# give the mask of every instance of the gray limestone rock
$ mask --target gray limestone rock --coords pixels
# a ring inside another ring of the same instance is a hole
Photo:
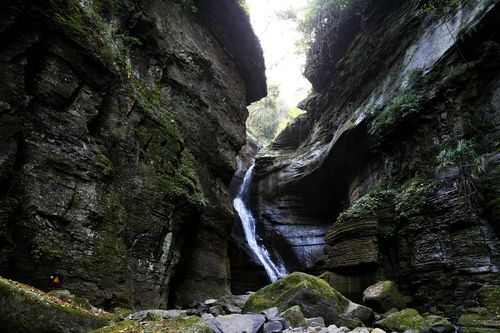
[[[249,333],[257,333],[261,329],[265,322],[265,318],[263,315],[251,314],[230,314],[232,315],[220,316],[216,317],[213,322],[218,329],[224,333],[240,333],[244,332]]]

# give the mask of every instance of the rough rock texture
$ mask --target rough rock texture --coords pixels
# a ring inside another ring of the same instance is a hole
[[[423,333],[430,332],[430,326],[420,314],[414,309],[405,309],[401,311],[390,315],[386,318],[375,323],[380,326],[386,330],[393,332],[404,332],[408,331],[417,332]]]
[[[174,0],[79,1],[75,0],[13,1],[2,1],[0,29],[2,44],[0,52],[0,263],[0,274],[43,288],[50,274],[59,273],[65,278],[63,287],[106,308],[120,305],[139,308],[165,308],[168,300],[179,304],[229,293],[227,247],[233,216],[227,188],[236,168],[235,157],[245,141],[246,104],[265,95],[264,65],[259,44],[250,27],[249,20],[237,1],[196,1],[197,11]]]
[[[138,332],[145,333],[154,333],[158,332],[167,333],[177,333],[181,332],[186,333],[212,333],[212,331],[201,318],[194,316],[178,318],[173,319],[142,322],[132,321],[127,320],[116,323],[110,326],[91,331],[93,333],[134,333]]]
[[[469,300],[470,307],[460,316],[458,323],[462,327],[462,331],[466,333],[479,332],[487,333],[500,332],[500,286],[487,285],[478,290],[471,300]]]
[[[259,235],[271,244],[286,240],[280,249],[289,269],[300,268],[314,272],[329,271],[324,277],[338,290],[353,299],[360,296],[366,287],[380,280],[395,280],[404,294],[415,295],[415,305],[426,310],[455,317],[472,302],[472,293],[486,283],[497,284],[500,261],[499,195],[500,157],[498,144],[500,140],[500,37],[499,33],[500,9],[497,1],[464,1],[459,5],[440,12],[422,12],[423,1],[365,1],[364,9],[344,12],[342,22],[311,47],[305,73],[316,91],[300,106],[309,112],[279,135],[270,150],[261,152],[256,161],[254,194],[256,215],[265,228]]]
[[[380,281],[375,284],[367,288],[363,293],[363,303],[380,313],[383,313],[393,308],[402,309],[406,308],[407,301],[403,295],[398,291],[396,284],[392,281]]]
[[[263,288],[251,295],[243,308],[243,312],[251,312],[258,313],[266,309],[277,306],[280,311],[284,311],[296,305],[298,305],[306,317],[323,317],[327,324],[345,325],[351,328],[362,326],[362,322],[369,322],[373,314],[372,310],[366,307],[354,303],[350,301],[324,281],[319,278],[299,272],[295,272]]]
[[[39,332],[66,333],[73,332],[80,333],[85,333],[90,330],[109,325],[114,318],[112,315],[103,311],[93,310],[88,307],[79,305],[73,302],[67,302],[26,285],[19,283],[0,277],[0,332]]]
[[[250,314],[243,315],[241,314],[231,314],[233,315],[219,316],[214,319],[214,323],[218,330],[222,333],[238,333],[240,332],[255,333],[259,332],[263,325],[266,320],[264,315]]]

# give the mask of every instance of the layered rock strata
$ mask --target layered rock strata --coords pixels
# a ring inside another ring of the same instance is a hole
[[[406,294],[415,295],[415,305],[429,310],[457,315],[457,305],[470,306],[474,303],[473,292],[482,285],[498,283],[500,231],[498,222],[499,148],[500,35],[498,29],[500,10],[496,1],[465,1],[429,11],[422,1],[366,1],[360,6],[354,6],[344,12],[338,26],[327,26],[325,34],[311,46],[305,73],[316,91],[300,106],[309,112],[282,132],[269,150],[261,153],[256,161],[255,212],[265,227],[260,234],[271,244],[283,239],[287,245],[280,248],[290,268],[326,272],[325,276],[339,291],[356,300],[368,285],[383,279],[396,280]]]
[[[50,275],[57,272],[64,277],[63,287],[106,308],[117,306],[156,308],[204,299],[229,292],[228,239],[234,218],[227,187],[236,168],[236,155],[245,142],[246,104],[264,96],[266,91],[262,53],[247,16],[237,1],[148,1],[68,0],[35,1],[23,0],[2,2],[0,69],[2,83],[0,87],[0,274],[45,289]]]

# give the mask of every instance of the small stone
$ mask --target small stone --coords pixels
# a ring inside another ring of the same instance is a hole
[[[321,317],[313,317],[315,318],[310,318],[306,319],[306,322],[307,326],[312,327],[325,327],[325,323],[323,318]]]
[[[216,305],[209,308],[209,313],[210,313],[215,316],[220,316],[225,314],[225,312],[221,305]]]
[[[370,333],[370,331],[371,329],[364,327],[358,327],[354,329],[350,332],[353,333]]]
[[[386,333],[385,331],[379,328],[375,328],[370,332],[373,333]]]
[[[282,332],[283,328],[284,328],[281,322],[277,321],[271,321],[264,324],[264,333],[275,333]]]
[[[212,314],[208,313],[203,313],[201,316],[202,319],[205,320],[214,319],[214,316]]]
[[[280,310],[276,307],[272,307],[274,308],[267,309],[261,312],[262,314],[266,316],[267,320],[271,321],[272,320],[277,317],[278,317],[279,311]]]
[[[229,314],[235,313],[236,314],[240,314],[242,312],[241,308],[233,304],[224,304],[223,307],[224,311]]]
[[[208,306],[212,306],[216,304],[217,302],[217,300],[215,299],[207,299],[209,300],[205,300],[204,303],[204,304]]]
[[[306,325],[306,321],[300,307],[296,305],[284,311],[280,316],[284,318],[287,322],[290,327],[303,327]]]
[[[346,333],[350,331],[348,327],[343,326],[339,328],[335,325],[331,325],[327,327],[329,333]]]

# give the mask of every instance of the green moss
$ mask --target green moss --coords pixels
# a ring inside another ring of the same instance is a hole
[[[377,322],[377,324],[383,327],[388,330],[398,332],[404,332],[409,330],[416,331],[427,331],[431,328],[425,320],[416,310],[412,309],[405,309],[399,312],[395,313],[388,316],[384,319]]]
[[[113,325],[89,332],[90,333],[134,333],[138,332],[145,333],[155,333],[159,332],[168,333],[212,333],[211,329],[205,324],[201,318],[194,316],[189,317],[175,318],[174,319],[154,321],[144,322],[126,321],[119,322]]]
[[[338,223],[343,223],[352,220],[356,220],[372,218],[377,218],[377,216],[380,212],[380,210],[386,207],[392,203],[394,198],[395,194],[393,190],[383,190],[379,191],[375,190],[370,193],[366,195],[355,201],[353,205],[345,211],[340,214],[337,220]]]
[[[399,221],[406,221],[410,222],[410,227],[414,228],[418,228],[419,223],[423,221],[423,210],[430,196],[435,193],[438,183],[434,180],[430,180],[418,177],[417,177],[410,180],[403,185],[396,196],[396,214]]]
[[[267,286],[252,294],[244,306],[243,311],[258,313],[268,308],[277,307],[282,311],[284,310],[283,305],[287,303],[287,299],[294,295],[300,289],[306,289],[312,293],[319,295],[323,299],[340,304],[341,308],[346,308],[350,302],[335,290],[325,281],[317,277],[298,272],[295,272]]]
[[[44,233],[37,233],[33,239],[32,244],[31,255],[34,262],[38,263],[42,261],[54,261],[59,259],[63,256],[63,252],[60,245],[57,240],[53,240],[51,236]]]
[[[425,317],[425,321],[430,325],[431,329],[435,332],[446,333],[450,333],[454,331],[454,326],[445,318],[440,316],[432,315],[428,315],[426,316]]]
[[[369,130],[370,134],[375,134],[387,127],[393,125],[397,121],[408,116],[408,115],[416,113],[420,111],[424,97],[423,93],[419,91],[408,90],[403,92],[388,103],[388,104],[376,118]]]
[[[462,332],[500,332],[500,285],[488,285],[483,287],[479,291],[479,298],[478,300],[482,307],[476,308],[469,308],[459,319],[459,324],[462,328]]]
[[[54,12],[52,18],[54,23],[71,38],[75,40],[90,53],[105,64],[108,68],[118,73],[124,65],[125,52],[123,48],[123,44],[117,33],[117,28],[112,23],[107,21],[96,12],[100,7],[83,6],[76,0],[50,0],[50,4]],[[103,0],[97,3],[104,3]]]
[[[97,313],[92,312],[89,308],[80,306],[75,302],[67,302],[43,292],[37,289],[27,285],[0,277],[0,298],[12,297],[16,295],[20,296],[22,300],[18,301],[35,306],[37,306],[38,311],[43,311],[49,313],[53,310],[55,315],[58,312],[62,312],[75,317],[85,318],[92,317],[101,317],[104,319],[112,320],[113,316],[107,312],[101,311]]]

